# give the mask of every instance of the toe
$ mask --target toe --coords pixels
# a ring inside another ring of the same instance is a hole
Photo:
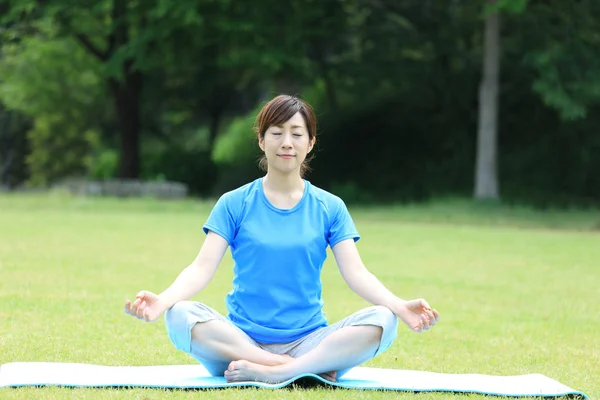
[[[237,374],[236,372],[228,371],[226,371],[224,375],[224,378],[225,376],[227,382],[234,382]]]
[[[236,361],[232,361],[228,366],[228,371],[232,371],[236,369]]]

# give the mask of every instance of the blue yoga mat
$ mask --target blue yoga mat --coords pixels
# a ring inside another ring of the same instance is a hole
[[[586,395],[541,374],[532,374],[512,376],[497,376],[477,374],[452,374],[407,370],[356,367],[352,369],[336,383],[332,383],[312,374],[305,374],[278,384],[270,384],[254,382],[227,383],[224,377],[213,377],[200,365],[140,366],[108,366],[72,363],[17,362],[0,365],[0,387],[37,386],[100,387],[130,387],[208,389],[248,386],[252,386],[270,389],[282,388],[300,379],[347,389],[378,390],[391,390],[415,392],[442,392],[473,393],[502,396],[521,397],[529,396],[546,397],[574,396],[588,399]]]

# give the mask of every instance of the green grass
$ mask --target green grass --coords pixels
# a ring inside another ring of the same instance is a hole
[[[457,200],[421,205],[351,210],[363,239],[358,243],[365,264],[394,292],[404,298],[424,297],[441,312],[441,321],[432,331],[418,335],[401,326],[397,340],[388,351],[365,365],[453,373],[479,373],[499,375],[542,373],[595,398],[600,398],[600,234],[597,230],[600,215],[593,211],[544,211],[488,205],[483,206]],[[194,361],[170,345],[162,322],[145,324],[123,314],[123,302],[142,289],[162,291],[195,256],[204,237],[201,229],[212,204],[192,200],[168,202],[146,199],[131,200],[74,198],[57,193],[48,195],[0,195],[0,364],[17,361],[73,362],[112,365],[152,365],[185,364]],[[280,398],[415,398],[412,393],[346,391],[325,389],[287,389],[272,393],[250,388],[200,392],[127,389],[18,388],[0,390],[1,398],[199,398],[263,398],[266,394]],[[349,291],[330,257],[323,270],[325,309],[331,321],[339,320],[367,304]],[[208,288],[196,298],[225,313],[224,297],[231,285],[231,261],[228,255]],[[418,399],[479,398],[483,396],[432,393],[418,395]]]

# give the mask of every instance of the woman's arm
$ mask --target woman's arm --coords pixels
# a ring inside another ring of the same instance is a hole
[[[437,311],[432,309],[425,300],[419,299],[407,301],[403,300],[395,295],[390,291],[371,273],[367,269],[363,263],[353,238],[337,243],[332,249],[337,263],[343,278],[351,289],[362,298],[372,304],[385,306],[405,322],[411,329],[419,332],[427,329],[438,321],[439,315]]]

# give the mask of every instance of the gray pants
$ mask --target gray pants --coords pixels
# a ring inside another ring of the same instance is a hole
[[[228,366],[229,362],[218,362],[201,359],[193,354],[191,340],[191,330],[195,324],[215,320],[219,320],[229,324],[239,331],[242,336],[250,343],[264,350],[274,354],[286,354],[296,358],[312,350],[330,334],[347,326],[373,325],[381,327],[383,331],[379,347],[373,356],[374,357],[387,350],[396,338],[398,325],[397,318],[388,308],[381,306],[374,306],[363,309],[336,323],[316,330],[307,335],[292,342],[280,344],[262,344],[255,341],[243,331],[222,315],[213,309],[199,302],[183,301],[177,303],[165,313],[165,320],[169,337],[176,348],[189,354],[199,362],[214,376],[222,376]],[[349,370],[337,371],[339,377]]]

